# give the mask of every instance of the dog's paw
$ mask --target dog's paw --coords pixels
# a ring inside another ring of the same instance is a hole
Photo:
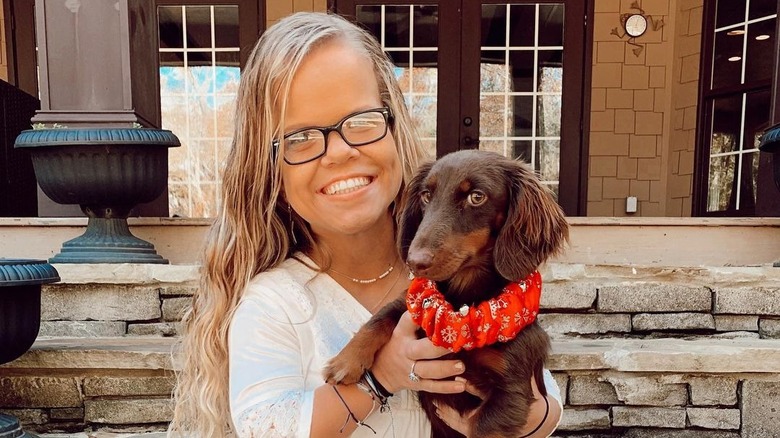
[[[345,354],[339,354],[329,361],[324,370],[324,377],[327,383],[332,385],[339,384],[350,384],[357,383],[361,378],[364,372],[368,368],[363,366],[359,361],[350,360]]]

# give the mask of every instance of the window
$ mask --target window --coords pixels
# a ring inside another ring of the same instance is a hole
[[[778,3],[773,0],[720,0],[705,3],[704,42],[700,100],[698,161],[694,196],[695,214],[706,216],[750,216],[771,214],[772,207],[762,200],[761,192],[771,187],[765,187],[763,174],[771,171],[767,154],[758,153],[758,146],[763,130],[769,127],[772,107],[772,86],[777,80],[774,64],[777,47],[777,17]]]
[[[233,113],[242,63],[255,41],[260,20],[257,14],[258,3],[243,1],[178,2],[158,1],[160,74],[162,127],[174,131],[183,145],[169,150],[169,208],[171,216],[190,217],[214,217],[220,202],[221,171],[229,150],[233,133]],[[243,14],[253,18],[249,22]]]

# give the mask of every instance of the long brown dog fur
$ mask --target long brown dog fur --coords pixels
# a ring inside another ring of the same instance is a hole
[[[497,296],[509,281],[525,278],[547,259],[560,251],[568,238],[568,226],[563,213],[548,191],[538,180],[529,165],[490,152],[478,151],[460,151],[446,156],[435,162],[423,165],[407,187],[401,203],[398,236],[399,251],[414,274],[436,281],[439,289],[456,309],[464,304],[473,305]],[[434,402],[449,405],[462,413],[478,409],[472,420],[471,429],[474,437],[517,437],[522,427],[526,424],[533,395],[530,382],[533,375],[541,392],[546,395],[541,373],[550,348],[549,338],[536,322],[524,329],[511,341],[447,355],[443,358],[463,360],[466,370],[463,376],[484,395],[484,401],[468,393],[452,394],[419,393],[419,399],[431,422],[433,437],[462,437],[436,416]],[[368,321],[338,355],[330,361],[324,373],[326,382],[346,384],[358,382],[365,370],[371,368],[375,354],[390,338],[397,322],[406,309],[405,300],[399,299],[385,306]]]

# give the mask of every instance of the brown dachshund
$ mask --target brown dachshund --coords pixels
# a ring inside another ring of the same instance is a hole
[[[423,165],[408,186],[402,200],[398,241],[400,252],[415,276],[431,279],[454,309],[475,305],[500,295],[506,283],[528,277],[546,260],[560,251],[568,237],[568,226],[562,211],[528,165],[490,152],[469,150],[452,153],[433,163]],[[419,393],[419,399],[431,422],[434,437],[461,437],[436,416],[434,402],[449,405],[462,413],[478,408],[472,419],[472,435],[479,437],[518,437],[527,420],[533,395],[530,383],[533,375],[542,394],[546,394],[543,379],[543,367],[550,348],[549,337],[537,323],[533,321],[510,340],[446,355],[446,359],[461,359],[465,365],[464,378],[473,383],[484,397],[484,401],[469,393],[451,394]],[[328,383],[354,384],[373,363],[375,354],[389,339],[397,322],[407,307],[405,299],[398,299],[377,312],[329,364],[324,373]]]

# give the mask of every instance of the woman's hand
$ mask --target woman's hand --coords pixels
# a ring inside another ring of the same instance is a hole
[[[403,314],[398,323],[389,342],[378,352],[371,370],[378,381],[389,391],[394,392],[404,389],[420,390],[436,393],[459,393],[464,391],[466,386],[464,381],[451,380],[451,377],[462,374],[464,370],[464,364],[457,360],[435,360],[451,351],[445,348],[434,346],[428,338],[417,339],[416,332],[419,327],[415,324],[408,311]],[[420,378],[415,382],[409,378],[412,371]]]
[[[534,377],[532,375],[531,382],[535,400],[531,404],[527,423],[517,436],[527,438],[541,438],[550,436],[555,430],[562,414],[559,402],[552,396],[548,394],[545,399],[539,391]],[[445,405],[437,406],[436,415],[451,428],[467,437],[471,437],[471,428],[473,417],[477,413],[478,408],[468,412],[461,416],[455,409]],[[485,398],[473,385],[459,377],[455,379],[464,382],[466,391],[480,398]]]

